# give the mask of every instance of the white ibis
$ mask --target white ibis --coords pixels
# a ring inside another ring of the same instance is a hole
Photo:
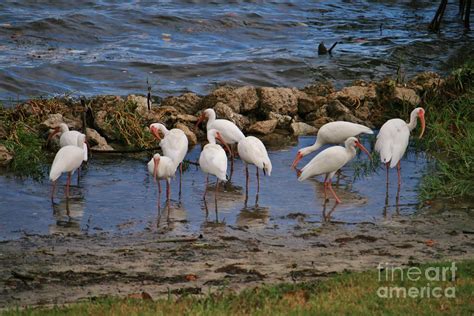
[[[248,136],[243,139],[239,141],[237,146],[239,155],[241,159],[245,162],[246,166],[246,196],[245,201],[247,201],[248,194],[249,178],[248,164],[252,164],[256,166],[257,186],[257,198],[258,196],[260,186],[259,181],[259,169],[262,169],[264,174],[271,175],[272,165],[265,147],[261,140],[253,136]]]
[[[68,125],[64,123],[60,123],[48,137],[48,141],[57,134],[60,133],[60,147],[65,147],[63,146],[71,145],[76,146],[79,135],[85,135],[78,131],[70,130],[69,129]],[[85,142],[83,146],[84,152],[84,161],[88,161],[88,150],[87,145]]]
[[[184,132],[180,129],[176,128],[169,130],[161,123],[154,123],[150,125],[150,131],[160,142],[159,144],[162,149],[164,156],[171,158],[178,167],[179,164],[180,178],[179,190],[179,194],[181,197],[182,175],[182,162],[187,153],[188,149],[188,139]],[[163,138],[160,136],[160,132],[164,135]]]
[[[241,130],[232,122],[228,120],[222,119],[216,119],[216,112],[210,108],[203,111],[196,124],[197,126],[203,121],[207,118],[207,123],[206,127],[207,131],[212,129],[216,129],[220,134],[225,143],[229,145],[232,145],[237,143],[245,137]],[[232,177],[233,169],[233,152],[231,151],[229,152],[231,159],[231,171],[230,178]]]
[[[80,167],[84,159],[84,149],[85,135],[81,134],[77,137],[77,141],[75,145],[67,145],[63,147],[57,152],[55,157],[51,168],[49,177],[53,184],[52,186],[51,199],[52,203],[54,200],[54,193],[57,179],[61,176],[62,173],[67,172],[66,198],[69,198],[69,190],[71,175],[74,171]]]
[[[388,183],[388,179],[389,167],[392,168],[397,165],[398,175],[398,185],[401,185],[400,161],[408,146],[410,133],[417,125],[417,116],[420,120],[422,128],[419,138],[421,138],[425,129],[425,120],[424,116],[425,112],[424,108],[418,107],[413,110],[410,115],[410,121],[408,123],[398,118],[388,120],[381,128],[377,136],[377,140],[375,145],[375,149],[380,155],[381,162],[386,164],[387,176],[387,185]]]
[[[160,154],[156,153],[148,163],[147,165],[149,173],[153,175],[153,178],[157,181],[158,187],[158,193],[161,194],[161,187],[160,180],[166,180],[166,198],[168,203],[170,200],[170,181],[171,177],[174,177],[177,167],[176,163],[170,158],[166,156],[161,156]]]
[[[60,147],[71,145],[76,146],[79,135],[85,135],[80,132],[73,130],[69,130],[68,125],[64,123],[60,123],[53,131],[48,137],[48,141],[57,134],[60,133],[60,142],[59,140]],[[83,143],[84,155],[83,161],[88,161],[88,149],[87,142]],[[80,173],[81,169],[79,167],[77,174],[78,174],[77,181],[79,186]]]
[[[292,168],[296,168],[297,165],[302,158],[307,155],[317,150],[324,145],[329,144],[335,144],[333,145],[343,144],[347,138],[351,137],[355,137],[361,134],[373,134],[373,131],[369,128],[363,125],[349,122],[341,121],[335,121],[323,125],[318,131],[316,138],[316,142],[311,146],[305,147],[299,150],[292,164]]]
[[[203,195],[203,199],[205,200],[209,179],[209,174],[216,176],[215,199],[217,203],[217,194],[219,181],[226,181],[227,163],[227,157],[225,152],[223,148],[216,144],[216,139],[220,141],[223,145],[227,147],[226,143],[218,130],[212,129],[207,131],[207,136],[209,143],[205,145],[200,155],[199,164],[203,172],[207,174],[206,177],[206,183],[205,190]]]
[[[332,178],[336,172],[348,162],[354,158],[356,154],[356,146],[365,152],[370,156],[370,155],[366,148],[354,137],[349,137],[345,142],[345,147],[339,146],[334,146],[324,150],[317,155],[306,165],[298,173],[298,180],[302,181],[314,176],[325,174],[324,187],[325,199],[327,195],[327,189],[328,187],[336,200],[336,203],[341,203],[341,200],[337,196],[332,187]]]

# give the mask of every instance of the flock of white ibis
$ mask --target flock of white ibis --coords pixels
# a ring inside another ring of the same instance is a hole
[[[209,143],[204,146],[199,158],[199,166],[206,175],[206,182],[203,198],[205,200],[210,175],[217,177],[215,189],[215,198],[217,203],[217,194],[220,181],[224,182],[232,177],[233,169],[233,160],[236,153],[246,165],[246,201],[248,195],[249,177],[248,164],[256,165],[257,187],[257,195],[259,191],[259,168],[265,174],[271,176],[272,164],[264,144],[257,138],[253,136],[245,136],[242,132],[233,122],[223,119],[216,119],[216,114],[213,109],[205,109],[199,118],[196,127],[203,121],[207,119],[207,138]],[[324,185],[325,199],[327,195],[327,188],[332,193],[337,203],[341,202],[332,188],[331,181],[336,172],[356,156],[356,146],[372,157],[367,150],[356,137],[361,134],[374,134],[371,129],[363,125],[342,121],[326,123],[318,131],[314,145],[299,149],[291,167],[297,170],[298,181],[302,181],[314,176],[325,175]],[[188,139],[182,130],[176,128],[169,130],[162,123],[153,123],[149,128],[151,133],[159,140],[163,155],[156,153],[148,163],[148,170],[158,184],[158,190],[161,194],[160,180],[167,180],[166,196],[168,203],[170,199],[170,182],[179,166],[180,172],[180,196],[181,190],[182,164],[188,150]],[[400,161],[408,146],[410,133],[417,125],[417,117],[421,122],[422,129],[419,137],[421,138],[425,130],[424,108],[418,107],[411,112],[409,124],[398,118],[389,120],[382,126],[377,136],[375,147],[387,169],[387,184],[389,168],[398,167],[398,184],[401,184]],[[85,142],[85,135],[76,131],[69,131],[67,124],[61,124],[50,134],[49,138],[60,132],[60,149],[57,153],[53,162],[50,173],[52,184],[51,200],[53,201],[56,181],[62,173],[67,173],[66,198],[69,198],[69,188],[72,174],[79,169],[83,161],[87,161],[87,146]],[[343,143],[344,146],[332,146],[322,151],[300,170],[296,168],[300,160],[305,156],[317,150],[324,145],[338,145]],[[227,176],[228,154],[231,161],[230,175]]]

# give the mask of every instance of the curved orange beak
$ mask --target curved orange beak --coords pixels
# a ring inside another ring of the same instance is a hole
[[[230,148],[226,142],[225,142],[220,134],[221,133],[216,133],[216,139],[220,141],[226,148],[231,155],[232,155],[232,150],[231,152]]]
[[[60,128],[59,127],[55,127],[53,131],[53,132],[50,133],[47,139],[47,143],[57,134],[60,132]]]
[[[159,140],[161,140],[161,135],[160,137],[159,131],[156,127],[152,126],[150,129],[150,131],[154,136],[156,138]]]
[[[303,154],[302,155],[300,151],[299,150],[291,166],[292,169],[295,169],[300,160],[304,157]]]
[[[160,159],[158,156],[157,158],[153,158],[154,160],[154,166],[153,175],[155,182],[157,181],[158,169],[159,164],[160,160]]]
[[[354,143],[356,144],[355,145],[358,147],[368,155],[370,160],[372,160],[372,158],[368,150],[358,141]]]
[[[421,139],[424,133],[425,129],[425,122],[424,111],[420,111],[418,114],[418,116],[419,116],[422,128],[419,138],[420,139]]]
[[[197,122],[196,123],[195,128],[197,128],[201,122],[205,120],[206,116],[204,112],[202,113],[201,113],[200,117],[199,117]]]

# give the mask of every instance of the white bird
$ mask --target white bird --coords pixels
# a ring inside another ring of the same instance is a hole
[[[68,173],[66,191],[66,198],[70,197],[69,196],[69,189],[71,177],[75,170],[79,168],[83,162],[84,156],[84,149],[85,135],[81,134],[77,137],[77,141],[75,145],[67,145],[63,147],[57,152],[55,157],[51,168],[49,177],[53,184],[52,186],[51,201],[54,202],[54,193],[57,179],[61,176],[62,173],[66,172]]]
[[[228,120],[222,119],[216,119],[216,112],[210,108],[203,111],[196,124],[196,127],[203,121],[207,118],[208,119],[206,129],[208,131],[212,129],[216,129],[220,134],[225,143],[231,146],[237,143],[245,137],[242,131],[232,122]],[[230,178],[232,177],[233,171],[233,158],[234,154],[233,151],[230,151],[231,165],[231,171]]]
[[[176,128],[169,130],[161,123],[154,123],[150,125],[150,131],[160,142],[159,144],[163,152],[163,155],[172,159],[177,167],[179,164],[180,178],[179,190],[179,194],[181,197],[182,175],[182,163],[187,153],[188,149],[188,139],[184,132],[180,129]],[[164,137],[162,138],[159,132],[163,133]]]
[[[207,136],[209,143],[205,145],[200,155],[199,164],[203,172],[207,174],[206,177],[206,184],[204,193],[203,197],[204,201],[207,192],[207,188],[209,180],[209,174],[216,176],[215,199],[217,202],[217,194],[219,181],[226,181],[227,163],[227,157],[225,152],[223,148],[215,143],[217,138],[224,146],[228,146],[227,145],[224,140],[219,131],[215,129],[212,129],[207,132]]]
[[[369,128],[363,125],[344,121],[335,121],[323,125],[318,131],[316,138],[316,142],[311,146],[305,147],[299,150],[293,162],[291,167],[295,168],[301,159],[305,156],[317,150],[324,145],[329,144],[335,144],[333,145],[343,144],[347,138],[351,137],[355,137],[361,134],[373,134],[373,131]]]
[[[389,167],[393,168],[396,164],[398,172],[398,185],[401,185],[400,161],[408,146],[410,133],[417,125],[417,116],[420,120],[422,128],[419,138],[421,138],[425,129],[425,120],[424,116],[425,112],[424,108],[418,107],[413,110],[410,115],[410,121],[408,123],[398,118],[388,120],[381,128],[377,136],[377,140],[375,145],[375,149],[380,155],[381,161],[386,164],[387,174],[387,185],[388,183],[388,179]]]
[[[345,147],[339,146],[334,146],[324,150],[317,155],[306,165],[298,173],[298,180],[302,181],[314,176],[325,174],[324,187],[325,199],[327,195],[327,189],[328,187],[336,200],[336,203],[342,203],[335,193],[332,187],[332,178],[336,172],[338,170],[355,157],[356,153],[356,146],[365,152],[370,156],[370,155],[366,148],[354,137],[349,137],[345,142]]]
[[[260,186],[259,181],[259,169],[263,170],[264,174],[271,175],[272,165],[265,147],[261,140],[253,136],[248,136],[243,139],[239,141],[237,146],[239,155],[242,160],[246,165],[246,196],[245,201],[247,201],[248,195],[249,177],[248,164],[252,164],[256,166],[257,186],[257,200]]]
[[[78,131],[70,130],[69,129],[68,125],[64,123],[60,123],[48,137],[48,141],[57,134],[60,133],[60,142],[59,140],[60,147],[65,147],[63,146],[71,145],[75,146],[77,144],[77,140],[79,136],[80,135],[84,135],[84,134]],[[84,156],[83,161],[87,161],[88,159],[88,150],[87,145],[85,142],[83,146],[84,152]]]
[[[170,181],[171,177],[174,177],[177,167],[176,163],[170,158],[166,156],[161,156],[160,154],[156,153],[148,163],[147,165],[149,173],[153,175],[153,177],[158,184],[158,193],[161,194],[161,187],[160,180],[166,180],[166,198],[169,203],[170,199]]]

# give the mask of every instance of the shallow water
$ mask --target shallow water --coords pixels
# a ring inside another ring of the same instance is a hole
[[[366,155],[359,154],[353,161],[342,169],[339,187],[335,189],[343,203],[334,207],[333,197],[324,205],[322,177],[299,183],[290,167],[298,149],[314,143],[314,137],[301,137],[297,146],[276,149],[269,152],[273,167],[271,178],[261,175],[261,187],[257,206],[255,206],[256,187],[255,178],[255,168],[250,167],[251,180],[248,207],[244,204],[245,184],[244,165],[237,159],[231,186],[218,193],[218,211],[216,217],[213,191],[214,187],[210,185],[207,200],[208,213],[201,199],[203,192],[205,175],[192,164],[184,174],[182,200],[178,199],[178,176],[172,183],[172,199],[169,210],[166,206],[164,192],[162,193],[160,207],[157,202],[157,186],[148,174],[146,168],[147,158],[93,155],[80,181],[80,186],[71,188],[72,197],[67,204],[63,195],[65,176],[60,179],[56,199],[57,205],[52,206],[49,198],[50,184],[46,179],[41,183],[4,176],[0,176],[0,218],[0,239],[15,239],[27,234],[80,233],[126,233],[149,230],[166,233],[171,236],[199,234],[209,227],[230,225],[234,227],[246,227],[257,230],[276,230],[280,233],[297,228],[299,220],[303,219],[307,222],[313,222],[315,227],[326,220],[345,222],[349,225],[362,222],[372,222],[398,214],[412,214],[418,202],[416,189],[426,165],[425,155],[411,153],[402,160],[403,183],[397,200],[396,169],[391,170],[391,180],[387,194],[385,183],[385,170],[381,169],[364,177],[353,177],[356,164],[367,161]],[[186,158],[197,162],[201,146],[195,146]],[[312,155],[300,162],[300,167],[311,159]]]
[[[163,96],[189,91],[205,94],[216,84],[227,83],[238,85],[250,84],[260,86],[303,86],[315,80],[330,79],[341,85],[355,79],[376,79],[388,74],[393,75],[400,63],[406,74],[427,70],[443,71],[474,52],[472,34],[463,35],[463,29],[458,17],[456,2],[449,2],[440,34],[430,34],[426,27],[437,8],[439,1],[346,1],[274,1],[262,3],[257,1],[109,1],[82,1],[73,5],[68,1],[0,1],[0,98],[5,104],[30,97],[69,93],[75,96],[83,95],[145,93],[147,77],[152,85],[154,94]],[[335,49],[332,56],[317,56],[317,46],[322,40],[328,47],[336,41],[341,42]]]

